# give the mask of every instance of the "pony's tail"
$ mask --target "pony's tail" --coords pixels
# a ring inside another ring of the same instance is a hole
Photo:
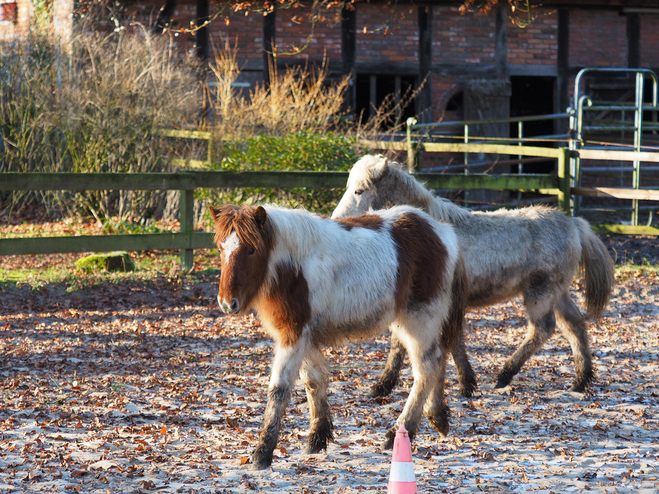
[[[585,220],[575,218],[578,222],[581,239],[582,250],[581,254],[580,265],[584,273],[585,295],[586,308],[589,316],[599,319],[609,301],[615,279],[614,264],[612,259],[603,243],[595,234]]]

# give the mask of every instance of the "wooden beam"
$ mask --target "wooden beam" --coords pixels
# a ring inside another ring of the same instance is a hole
[[[14,238],[3,238],[0,242],[0,255],[15,255],[38,254],[100,252],[109,252],[117,250],[137,251],[142,250],[168,250],[213,248],[213,233],[196,232],[187,234],[175,233],[128,235],[79,236],[71,237]]]
[[[354,111],[355,107],[356,89],[356,73],[355,69],[356,51],[356,8],[354,4],[348,3],[341,9],[341,68],[342,74],[346,76],[350,75],[351,79],[350,84],[347,90],[347,106]]]
[[[418,78],[419,84],[424,83],[419,95],[416,113],[420,116],[420,121],[426,123],[432,121],[432,15],[433,17],[432,5],[419,5],[418,10],[418,22],[419,36],[418,59],[419,59]]]
[[[270,81],[270,67],[275,65],[274,51],[275,47],[276,17],[276,11],[273,5],[272,11],[263,16],[263,79],[265,87],[269,87]]]
[[[495,41],[495,64],[497,77],[503,79],[509,77],[508,63],[507,42],[508,2],[499,2],[496,8]]]
[[[627,66],[630,68],[637,68],[641,67],[641,29],[640,14],[636,13],[626,13],[627,21],[626,25],[627,47]]]
[[[196,44],[196,53],[198,58],[203,61],[207,61],[209,57],[209,50],[210,40],[208,28],[205,26],[197,29],[195,34]],[[209,20],[209,0],[197,0],[197,9],[196,22],[198,26],[202,26],[205,22]]]
[[[596,232],[601,233],[628,234],[629,235],[659,235],[659,228],[647,226],[619,225],[591,224],[591,228]]]
[[[178,173],[11,173],[0,173],[0,190],[68,190],[72,191],[93,190],[192,190],[198,188],[280,187],[291,188],[303,187],[320,188],[344,188],[348,177],[348,172],[331,172],[297,171],[287,172],[267,171],[234,172],[218,171],[191,171]]]
[[[659,162],[659,152],[642,152],[626,151],[604,150],[596,150],[582,149],[577,151],[572,151],[572,157],[579,157],[583,159],[609,160],[614,161],[630,161],[653,162]]]
[[[555,112],[558,113],[565,112],[568,106],[570,106],[569,97],[569,80],[570,76],[569,59],[569,10],[561,7],[558,11],[557,55],[557,63],[556,68],[557,72],[556,85]],[[567,133],[569,121],[562,119],[555,120],[555,133]]]
[[[420,145],[424,151],[431,152],[487,153],[494,154],[507,154],[553,158],[559,158],[560,154],[560,149],[529,146],[499,145],[493,144],[436,143],[424,143]]]
[[[523,190],[558,189],[558,181],[557,177],[553,175],[531,174],[508,174],[495,176],[474,174],[469,175],[459,174],[435,174],[419,173],[414,175],[416,179],[425,184],[428,188],[435,189],[472,190],[478,189],[495,190]]]
[[[659,190],[638,189],[620,188],[615,188],[595,187],[591,188],[587,187],[577,187],[571,189],[573,195],[588,197],[604,197],[620,199],[647,200],[659,201]]]
[[[162,34],[165,29],[169,27],[171,23],[171,19],[173,15],[177,5],[177,0],[166,0],[165,4],[160,9],[156,20],[152,28],[152,33]]]

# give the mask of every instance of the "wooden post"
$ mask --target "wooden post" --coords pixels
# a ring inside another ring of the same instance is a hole
[[[408,172],[413,174],[416,170],[416,159],[417,149],[416,145],[412,140],[412,126],[416,124],[417,120],[413,117],[409,117],[406,122],[407,126],[406,130],[407,142],[407,158]]]
[[[346,104],[354,113],[355,109],[356,87],[355,83],[356,79],[355,67],[356,51],[356,8],[354,4],[346,4],[341,11],[341,46],[342,74],[345,76],[350,75],[351,79],[347,92]]]
[[[555,113],[565,112],[570,105],[569,100],[569,10],[561,7],[558,11],[557,59],[556,100]],[[567,119],[555,119],[555,133],[566,133],[568,130],[568,123]]]
[[[560,153],[558,159],[558,176],[559,182],[558,186],[559,190],[558,197],[558,201],[559,209],[570,215],[572,214],[571,203],[571,187],[570,164],[570,150],[567,148],[560,148]]]
[[[190,234],[194,232],[194,190],[180,190],[180,205],[179,209],[180,221],[180,232]],[[189,272],[194,268],[193,249],[180,249],[180,266],[182,272]]]

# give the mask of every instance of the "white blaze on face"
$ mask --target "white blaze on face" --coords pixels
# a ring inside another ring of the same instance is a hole
[[[236,233],[232,232],[221,245],[224,256],[225,265],[229,260],[234,251],[240,246],[240,241]]]

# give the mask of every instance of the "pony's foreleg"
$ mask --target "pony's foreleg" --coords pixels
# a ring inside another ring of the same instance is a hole
[[[403,345],[396,336],[392,333],[391,337],[390,350],[384,371],[377,382],[370,388],[369,397],[382,397],[387,396],[391,393],[398,382],[399,376],[404,362],[406,351]]]
[[[303,340],[299,340],[295,345],[287,347],[277,346],[273,363],[268,393],[268,400],[265,411],[263,423],[257,446],[252,456],[253,468],[257,470],[264,469],[272,465],[273,453],[277,443],[279,432],[284,415],[286,407],[290,399],[291,391],[298,377],[301,364],[305,356],[305,349],[306,345]]]
[[[395,425],[386,433],[382,448],[387,449],[393,448],[394,439],[397,431],[401,424],[405,426],[411,440],[414,438],[423,412],[424,406],[431,391],[435,388],[439,376],[438,365],[441,355],[439,340],[429,345],[420,347],[414,342],[415,349],[408,348],[414,378],[414,382],[404,408]]]
[[[576,376],[573,384],[571,388],[572,391],[583,392],[587,386],[591,383],[594,377],[591,354],[585,319],[578,308],[570,298],[569,293],[565,292],[560,299],[555,311],[558,324],[564,334],[570,343],[574,355]]]
[[[329,369],[320,349],[315,347],[307,353],[300,372],[300,376],[305,386],[310,415],[310,428],[307,445],[307,453],[316,453],[327,448],[327,443],[333,440],[333,427],[330,408],[327,399],[327,393]]]
[[[535,316],[529,308],[532,304],[526,303],[529,319],[529,327],[525,339],[513,355],[506,362],[498,376],[495,388],[503,388],[509,385],[513,377],[518,373],[525,362],[541,348],[554,332],[556,324],[556,320],[553,307],[539,316]]]

